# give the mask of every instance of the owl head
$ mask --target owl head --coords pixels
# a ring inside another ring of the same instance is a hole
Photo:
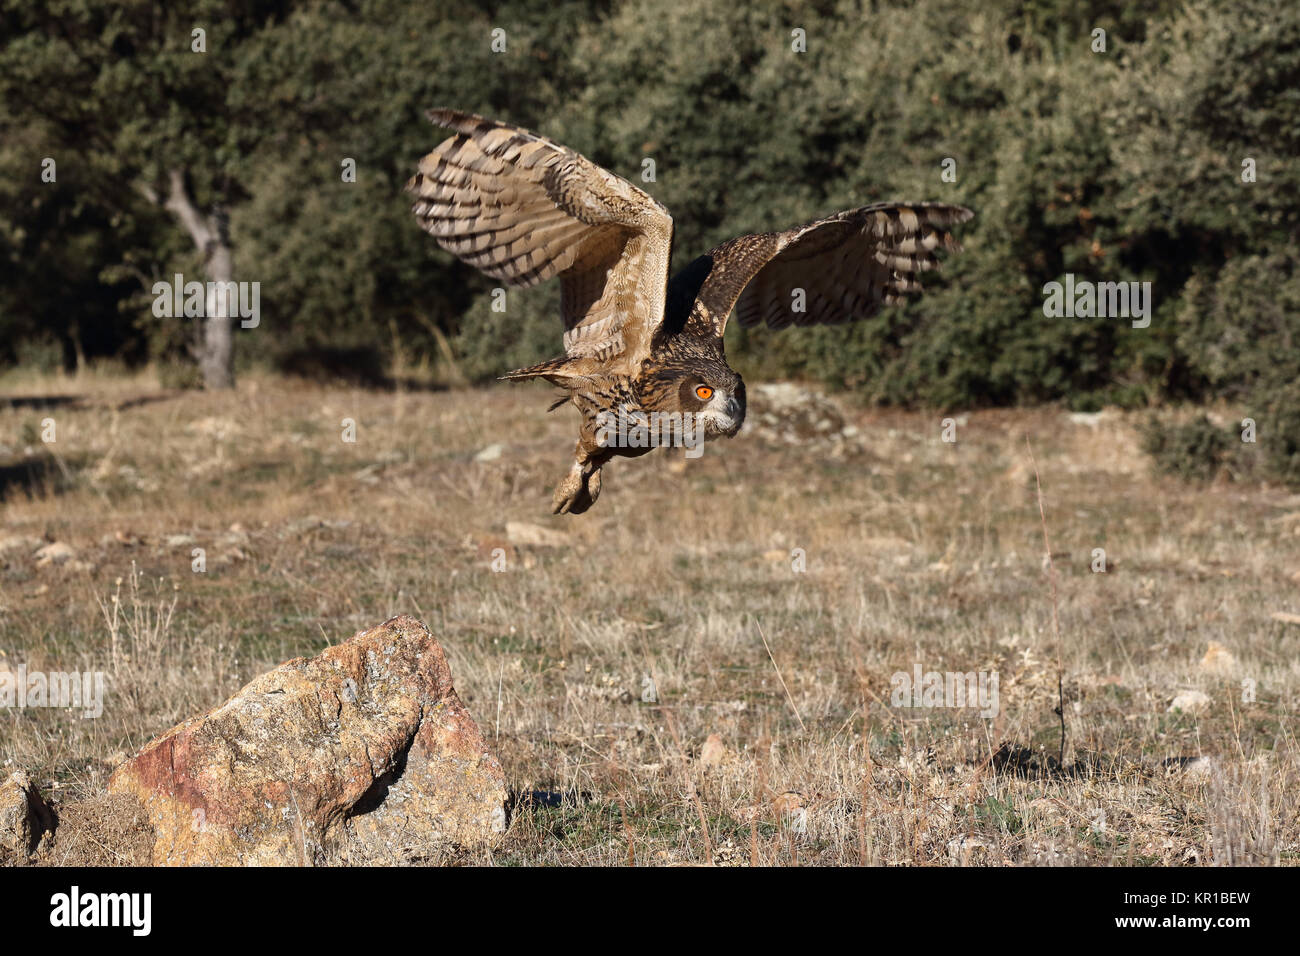
[[[641,395],[642,406],[653,411],[680,413],[702,427],[706,438],[734,436],[742,427],[746,410],[745,384],[738,374],[723,362],[695,358],[691,360],[655,367],[642,382]]]

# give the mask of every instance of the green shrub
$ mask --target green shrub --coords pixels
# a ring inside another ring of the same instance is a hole
[[[1158,471],[1190,481],[1206,482],[1216,478],[1223,468],[1233,441],[1231,432],[1213,424],[1206,416],[1202,415],[1186,423],[1172,425],[1160,415],[1149,421],[1143,429],[1143,448],[1154,460]]]
[[[1271,394],[1265,413],[1258,424],[1257,442],[1263,454],[1267,475],[1280,481],[1292,488],[1300,488],[1300,382],[1292,381]]]

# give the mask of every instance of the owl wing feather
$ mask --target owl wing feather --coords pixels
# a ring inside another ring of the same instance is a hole
[[[695,323],[687,332],[721,338],[732,310],[743,328],[764,325],[775,330],[792,325],[836,324],[863,319],[921,289],[917,276],[939,265],[935,252],[941,248],[955,253],[961,247],[947,227],[970,220],[974,214],[964,207],[937,203],[892,204],[880,203],[854,209],[784,231],[742,236],[723,243],[682,270],[670,283],[669,296],[680,321]],[[688,319],[684,308],[688,299],[695,308]]]
[[[643,191],[565,147],[523,129],[460,111],[438,108],[427,113],[431,121],[455,133],[422,159],[406,189],[416,197],[412,212],[440,246],[491,277],[510,285],[527,287],[559,275],[566,355],[608,360],[623,354],[635,362],[648,355],[650,337],[662,321],[674,224],[666,209]]]

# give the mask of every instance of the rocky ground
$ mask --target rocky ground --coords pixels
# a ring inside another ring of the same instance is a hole
[[[392,862],[821,864],[1294,863],[1300,850],[1294,715],[1300,683],[1300,497],[1259,485],[1186,486],[1149,474],[1130,414],[1072,415],[1056,409],[941,414],[872,411],[797,385],[753,386],[747,429],[690,461],[666,451],[608,467],[601,499],[587,516],[550,517],[548,497],[572,443],[572,412],[544,413],[550,391],[526,386],[452,392],[334,390],[250,375],[232,395],[166,392],[143,380],[89,379],[17,383],[0,406],[0,672],[99,672],[106,678],[102,710],[0,706],[0,779],[21,770],[73,836],[114,827],[136,840],[104,851],[129,860],[152,850],[151,821],[113,796],[108,781],[141,747],[180,722],[212,709],[288,658],[309,657],[401,612],[423,620],[443,646],[460,697],[502,769],[509,826],[489,848],[440,848]],[[898,705],[899,675],[997,675],[997,703],[988,717],[943,697]],[[1052,562],[1045,561],[1034,466],[1041,478]],[[60,862],[57,830],[36,862]]]

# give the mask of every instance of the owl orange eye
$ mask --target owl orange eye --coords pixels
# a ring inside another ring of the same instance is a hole
[[[714,390],[710,387],[706,385],[700,385],[695,388],[695,393],[698,398],[706,401],[710,399],[714,393]]]

